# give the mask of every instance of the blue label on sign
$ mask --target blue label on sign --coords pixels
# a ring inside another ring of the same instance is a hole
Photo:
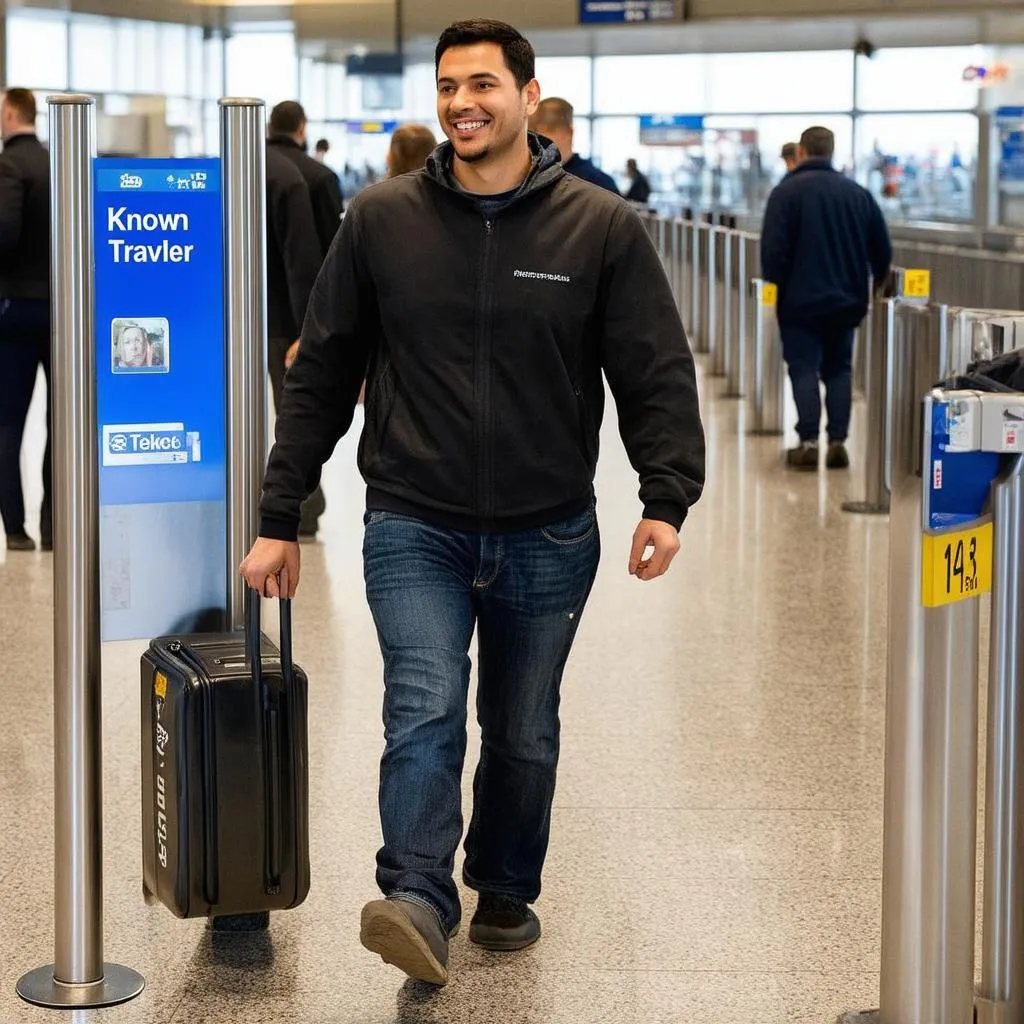
[[[640,116],[640,125],[641,129],[677,128],[689,131],[703,131],[705,120],[703,115],[663,114],[650,114]]]
[[[678,19],[678,7],[675,0],[580,0],[580,10],[579,19],[582,24],[621,23],[642,23],[656,21],[669,21]]]
[[[1004,106],[998,108],[996,112],[996,119],[999,121],[1017,121],[1024,120],[1024,106]]]
[[[1003,130],[1001,144],[1001,157],[999,171],[999,178],[1005,182],[1011,181],[1016,182],[1024,181],[1024,130]]]
[[[974,451],[967,452],[951,450],[951,432],[956,429],[951,420],[956,414],[952,403],[936,401],[932,406],[931,453],[929,471],[927,523],[931,530],[943,529],[974,521],[985,512],[993,481],[1000,471],[1002,456],[998,453]]]
[[[97,399],[101,445],[100,501],[102,506],[225,499],[223,289],[220,171],[219,161],[102,160],[96,162],[95,232],[96,274]]]
[[[382,120],[374,121],[369,120],[365,121],[350,121],[346,122],[348,134],[365,135],[392,134],[398,127],[398,120]]]
[[[221,170],[219,160],[130,160],[107,158],[95,162],[94,220],[100,521],[102,639],[118,640],[217,628],[226,593],[226,478],[224,329]]]

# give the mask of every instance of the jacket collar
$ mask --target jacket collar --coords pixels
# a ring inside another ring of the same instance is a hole
[[[29,140],[38,144],[38,137],[34,132],[18,133],[10,137],[3,143],[4,150],[20,144]]]
[[[294,149],[300,152],[304,152],[304,148],[292,138],[289,135],[277,134],[269,137],[268,142],[271,145]]]
[[[533,159],[533,165],[521,193],[517,196],[517,200],[548,187],[565,174],[557,147],[533,133],[528,134],[528,143]],[[427,175],[438,184],[451,191],[458,193],[451,177],[451,168],[454,156],[454,147],[449,140],[438,146],[428,159],[425,169]]]
[[[808,158],[798,165],[791,174],[796,175],[806,171],[819,170],[834,171],[835,169],[831,160],[828,158]]]

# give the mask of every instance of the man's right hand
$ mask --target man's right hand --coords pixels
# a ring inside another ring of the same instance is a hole
[[[298,586],[300,573],[300,550],[298,542],[276,540],[259,537],[238,569],[249,587],[266,597],[277,597],[294,598]]]

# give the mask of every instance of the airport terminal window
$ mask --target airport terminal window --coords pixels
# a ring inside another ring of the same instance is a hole
[[[759,111],[775,113],[799,112],[808,110],[849,111],[853,104],[853,56],[851,52],[809,52],[717,54],[706,57],[707,95],[707,111],[716,115]]]
[[[557,96],[567,100],[573,105],[576,116],[589,115],[592,111],[591,80],[591,60],[587,57],[538,57],[536,63],[536,74],[541,87],[542,98]]]
[[[159,26],[160,63],[161,75],[160,92],[172,96],[184,96],[189,94],[188,67],[188,39],[186,25],[164,24]]]
[[[203,86],[202,97],[207,100],[218,100],[226,95],[224,79],[224,56],[225,42],[222,36],[212,34],[203,44]]]
[[[66,14],[18,10],[6,13],[6,83],[43,90],[63,90],[68,88],[68,28]]]
[[[910,114],[871,114],[860,118],[858,129],[857,177],[877,198],[888,216],[904,220],[968,220],[973,217],[974,187],[978,146],[978,121],[975,115],[964,113],[914,113]]]
[[[885,49],[879,50],[872,59],[859,58],[857,107],[862,111],[970,110],[976,108],[978,87],[962,78],[967,66],[985,64],[986,50],[980,46]]]
[[[327,66],[327,117],[331,119],[340,119],[349,116],[348,109],[346,105],[346,73],[344,65],[336,63],[332,63]]]
[[[433,128],[436,123],[436,76],[433,62],[408,65],[406,69],[405,104],[405,111],[411,120],[423,121]]]
[[[238,96],[256,96],[265,100],[269,109],[281,101],[296,98],[298,87],[294,33],[290,31],[253,31],[236,33],[227,39],[227,71],[226,94]]]
[[[702,55],[601,56],[595,59],[595,75],[596,83],[593,110],[598,115],[655,113],[699,114],[707,112],[706,93],[706,58]]]
[[[161,59],[158,26],[151,22],[137,22],[136,27],[135,60],[136,68],[136,91],[144,93],[159,93],[161,84]]]
[[[300,77],[299,96],[308,117],[311,121],[324,119],[327,114],[327,74],[324,62],[304,57],[300,62]]]
[[[118,51],[114,23],[107,19],[76,15],[71,17],[69,26],[71,63],[70,84],[73,89],[89,93],[111,91],[118,87],[115,70],[123,55],[132,51]]]
[[[205,51],[202,29],[197,27],[189,27],[188,32],[188,86],[185,94],[200,100],[204,96]]]

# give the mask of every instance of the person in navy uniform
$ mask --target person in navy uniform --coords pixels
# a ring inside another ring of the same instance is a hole
[[[619,190],[613,178],[595,166],[590,160],[582,158],[574,149],[574,107],[566,100],[556,96],[541,101],[536,112],[530,120],[530,130],[553,141],[557,146],[561,155],[564,169],[569,173],[618,195]]]

